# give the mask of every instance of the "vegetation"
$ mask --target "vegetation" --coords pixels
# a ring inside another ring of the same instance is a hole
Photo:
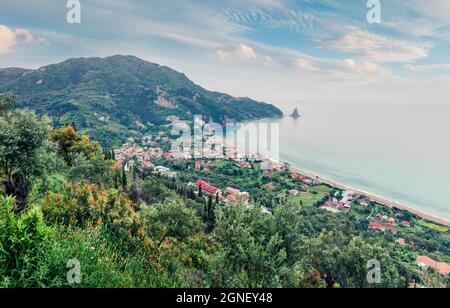
[[[47,66],[27,73],[0,72],[0,92],[12,92],[18,96],[21,107],[29,107],[41,114],[47,114],[60,126],[73,123],[80,129],[86,129],[92,137],[108,146],[116,145],[126,140],[132,130],[140,131],[143,126],[166,124],[166,118],[173,115],[183,119],[193,120],[193,115],[202,115],[207,119],[211,118],[221,124],[226,118],[238,121],[268,117],[281,117],[281,111],[271,105],[257,102],[247,98],[235,98],[225,94],[208,91],[193,83],[184,75],[166,67],[150,63],[132,56],[114,56],[105,58],[71,59],[61,63]],[[2,76],[5,82],[1,84]]]
[[[307,187],[294,182],[288,173],[264,172],[255,167],[244,169],[230,161],[218,162],[211,172],[195,169],[192,162],[172,163],[171,167],[181,175],[176,179],[166,178],[133,167],[129,170],[114,167],[113,154],[73,125],[53,127],[47,117],[40,117],[28,110],[5,110],[0,117],[0,287],[249,287],[356,288],[379,287],[406,287],[413,281],[429,286],[447,286],[448,281],[433,271],[419,271],[413,262],[418,253],[426,253],[440,260],[449,260],[449,233],[422,223],[415,229],[402,231],[401,235],[418,248],[401,247],[395,242],[397,235],[367,231],[367,209],[361,206],[346,215],[333,214],[319,209],[313,205],[333,190],[328,186]],[[253,198],[249,204],[224,205],[216,196],[209,196],[206,191],[195,192],[187,183],[199,178],[249,191]],[[380,284],[370,284],[367,279],[369,261],[375,259],[380,262],[382,277]],[[74,283],[67,278],[74,260],[80,264],[80,281]],[[293,188],[301,191],[299,195],[288,195]],[[261,206],[269,208],[270,212],[261,210]],[[277,198],[281,194],[287,194],[287,198]]]

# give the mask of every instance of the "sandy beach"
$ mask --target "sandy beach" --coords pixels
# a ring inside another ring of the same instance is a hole
[[[368,192],[335,182],[335,181],[324,178],[311,173],[300,170],[296,168],[290,167],[290,171],[292,171],[304,176],[308,177],[312,179],[317,179],[319,183],[329,185],[336,188],[344,190],[351,191],[357,194],[365,196],[371,200],[385,206],[409,212],[421,218],[432,222],[450,227],[450,221],[430,214],[416,209],[413,207],[394,201],[388,199],[384,197]]]

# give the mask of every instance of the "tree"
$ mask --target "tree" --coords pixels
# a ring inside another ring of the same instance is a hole
[[[198,197],[201,197],[199,198],[203,197],[203,190],[202,185],[199,185],[198,192]]]
[[[5,112],[10,110],[15,107],[17,102],[17,98],[12,94],[8,94],[0,93],[0,115]]]
[[[125,166],[123,166],[122,171],[122,185],[125,190],[127,187],[127,174],[126,176]]]
[[[35,113],[28,110],[19,110],[17,111],[4,113],[0,118],[0,168],[5,177],[4,182],[5,190],[6,194],[15,196],[18,208],[18,210],[22,210],[25,206],[28,194],[32,186],[31,180],[33,176],[37,176],[43,173],[42,158],[41,154],[45,149],[45,144],[51,129],[49,117],[37,117]]]
[[[287,271],[285,265],[286,255],[281,238],[276,231],[276,225],[272,215],[264,215],[259,208],[249,209],[242,204],[237,204],[236,206],[220,207],[216,209],[216,225],[213,234],[214,238],[222,245],[223,251],[220,256],[216,258],[211,266],[210,276],[212,287],[239,287],[249,288],[272,287],[282,287],[281,274]]]
[[[214,228],[215,222],[215,212],[214,208],[213,199],[212,195],[209,195],[208,201],[207,212],[207,232],[211,232]]]
[[[181,200],[170,198],[168,198],[161,204],[153,206],[143,206],[140,213],[140,217],[148,235],[155,243],[158,249],[169,238],[173,238],[181,241],[201,231],[203,227],[200,219],[197,215],[194,210],[185,207]]]
[[[78,153],[73,159],[72,165],[69,172],[69,178],[75,182],[80,181],[88,181],[93,182],[98,184],[102,183],[106,183],[110,182],[110,178],[112,173],[112,169],[110,165],[105,160],[103,155],[100,150],[95,156],[91,158],[87,158],[84,154]]]
[[[73,126],[66,126],[61,128],[53,130],[51,133],[51,140],[57,144],[58,144],[60,153],[64,158],[68,165],[72,165],[74,158],[78,156],[79,154],[83,154],[86,158],[90,159],[95,157],[101,148],[99,143],[94,141],[90,140],[89,136],[85,135],[80,135]]]
[[[321,234],[317,237],[310,240],[303,248],[306,253],[303,259],[303,262],[318,270],[327,283],[328,287],[333,287],[339,285],[345,288],[395,288],[406,287],[406,281],[400,275],[398,270],[400,267],[391,257],[388,249],[376,243],[372,244],[359,237],[350,237],[340,232],[329,232]],[[381,266],[381,278],[380,283],[370,283],[367,277],[371,269],[368,265],[370,260],[376,260]]]

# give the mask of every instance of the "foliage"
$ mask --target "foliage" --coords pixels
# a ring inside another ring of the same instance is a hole
[[[43,171],[43,167],[40,154],[44,151],[47,138],[50,128],[50,120],[46,117],[37,117],[33,112],[26,110],[17,110],[19,111],[9,112],[0,117],[0,167],[1,171],[5,176],[4,184],[6,193],[16,196],[19,209],[23,209],[30,190],[32,185],[31,177],[40,175]]]
[[[61,128],[53,130],[51,133],[51,137],[52,141],[58,145],[60,154],[63,156],[67,164],[71,165],[75,159],[79,158],[81,154],[87,159],[95,157],[99,153],[100,147],[99,143],[91,141],[87,135],[83,135],[79,134],[73,126],[66,126]]]
[[[0,92],[13,92],[18,96],[21,107],[30,107],[43,114],[47,113],[54,119],[56,124],[61,125],[75,122],[79,128],[87,129],[90,134],[105,145],[111,146],[119,140],[124,141],[132,129],[139,131],[142,124],[152,123],[157,125],[166,123],[167,116],[175,115],[181,118],[192,120],[192,114],[201,114],[207,118],[211,117],[217,122],[222,122],[227,118],[243,121],[256,118],[279,117],[283,114],[274,106],[257,102],[247,98],[235,98],[225,94],[208,91],[190,81],[186,76],[167,67],[147,62],[132,56],[115,56],[104,58],[72,59],[29,72],[0,85]],[[156,103],[160,98],[176,108],[167,108]]]
[[[14,108],[16,104],[17,100],[17,99],[14,95],[10,94],[8,94],[0,93],[0,115],[5,112]]]
[[[280,272],[284,271],[284,264],[286,255],[281,238],[277,233],[274,218],[270,215],[265,215],[258,209],[248,209],[241,205],[234,207],[227,207],[219,208],[216,215],[217,219],[214,232],[214,236],[222,246],[223,251],[213,264],[211,270],[213,274],[212,283],[213,287],[279,287],[282,285],[280,279]]]
[[[182,241],[196,233],[200,232],[203,228],[202,224],[199,218],[193,210],[185,208],[181,201],[172,199],[166,199],[164,203],[151,206],[143,206],[139,215],[143,223],[145,229],[149,237],[156,243],[159,249],[166,239],[173,238]]]
[[[42,214],[36,207],[16,217],[14,211],[14,198],[0,196],[0,287],[31,287],[51,285],[51,280],[48,276],[48,269],[41,258],[45,252],[44,243],[47,239],[54,236],[52,230],[44,224]]]

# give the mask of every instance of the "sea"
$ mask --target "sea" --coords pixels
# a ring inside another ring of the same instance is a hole
[[[438,105],[434,106],[374,103],[338,103],[337,102],[290,102],[278,104],[286,115],[283,119],[254,121],[258,123],[271,123],[278,124],[279,160],[290,164],[295,168],[407,205],[430,214],[450,220],[450,106]],[[301,115],[297,120],[288,116],[297,107]]]

